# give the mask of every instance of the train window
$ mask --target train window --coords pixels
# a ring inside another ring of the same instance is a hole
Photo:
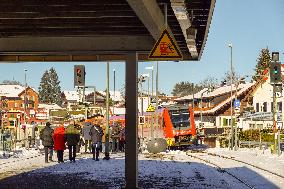
[[[190,127],[189,114],[188,110],[179,110],[181,111],[170,112],[170,115],[173,126],[176,129],[178,129],[186,127]]]

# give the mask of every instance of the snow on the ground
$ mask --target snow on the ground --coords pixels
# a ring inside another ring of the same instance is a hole
[[[139,154],[139,159],[138,164],[139,186],[146,188],[191,188],[195,189],[204,188],[208,189],[216,188],[225,189],[230,188],[234,189],[241,188],[245,188],[236,179],[225,173],[219,171],[213,166],[187,156],[186,152],[180,151],[172,151],[154,156],[147,154]],[[30,174],[38,174],[69,175],[76,174],[80,179],[91,180],[98,180],[107,184],[111,188],[119,188],[125,184],[125,159],[123,153],[111,154],[111,159],[107,161],[100,159],[100,161],[94,161],[91,154],[78,154],[76,163],[70,163],[68,160],[68,150],[65,151],[65,163],[56,163],[58,162],[44,163],[44,156],[40,154],[39,150],[22,150],[22,152],[7,159],[0,159],[0,164],[4,162],[10,162],[0,167],[0,174],[9,171],[14,171],[17,173],[31,171]],[[253,149],[241,149],[237,151],[232,151],[225,149],[212,148],[207,151],[245,161],[284,175],[284,155],[279,156]],[[262,172],[260,173],[248,166],[241,165],[229,160],[209,157],[214,162],[223,166],[228,170],[241,176],[255,180],[251,183],[257,188],[284,188],[284,183],[280,178],[276,179],[268,173]],[[34,158],[25,158],[35,156]],[[101,158],[105,155],[101,154]],[[55,152],[54,157],[57,157]],[[13,159],[18,161],[11,161]]]
[[[284,153],[283,153],[279,156],[276,154],[271,154],[269,149],[263,150],[261,150],[257,148],[241,148],[236,151],[234,151],[224,148],[210,148],[206,151],[213,153],[214,153],[228,157],[232,157],[238,160],[240,160],[260,167],[266,169],[284,176]]]

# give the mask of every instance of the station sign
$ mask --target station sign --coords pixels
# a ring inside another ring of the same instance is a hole
[[[234,108],[236,109],[240,108],[240,100],[236,99],[234,102]]]

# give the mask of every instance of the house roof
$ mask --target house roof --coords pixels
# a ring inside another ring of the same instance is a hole
[[[0,85],[0,96],[11,97],[19,97],[19,94],[25,90],[25,87],[24,87],[20,85]]]
[[[229,85],[224,85],[226,86],[219,87],[210,92],[206,91],[209,88],[205,88],[198,92],[193,95],[189,95],[182,97],[179,98],[174,101],[192,100],[194,96],[194,99],[200,99],[203,92],[203,98],[208,98],[218,96],[231,92],[231,86]],[[238,86],[238,90],[245,88],[251,87],[250,86],[254,83],[247,83],[243,84],[239,84]],[[236,85],[232,85],[233,92],[236,88]]]
[[[42,108],[50,110],[48,109],[63,109],[63,108],[56,104],[40,104],[39,103],[38,108]]]
[[[123,96],[122,96],[120,91],[109,91],[110,95],[110,99],[111,97],[114,101],[118,102],[119,101],[123,101]],[[103,94],[105,97],[106,93],[105,91],[104,91],[99,91],[99,93]]]
[[[67,101],[79,101],[79,93],[76,91],[63,91],[64,94]],[[92,93],[94,91],[85,91],[85,95],[88,95]]]
[[[207,114],[213,113],[215,112],[225,105],[231,102],[231,98],[230,97],[226,99],[220,103],[216,106],[210,109],[204,110],[203,109],[202,113]],[[237,96],[239,96],[252,87],[252,86],[257,85],[259,84],[255,82],[251,82],[253,83],[247,83],[242,86],[241,90],[237,91]],[[198,114],[202,111],[199,110],[194,113]]]

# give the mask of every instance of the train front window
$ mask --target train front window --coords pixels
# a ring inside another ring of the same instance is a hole
[[[189,114],[188,112],[184,112],[180,111],[181,112],[171,112],[171,114],[170,115],[173,126],[176,129],[180,129],[185,127],[189,127],[190,125],[189,118]]]

